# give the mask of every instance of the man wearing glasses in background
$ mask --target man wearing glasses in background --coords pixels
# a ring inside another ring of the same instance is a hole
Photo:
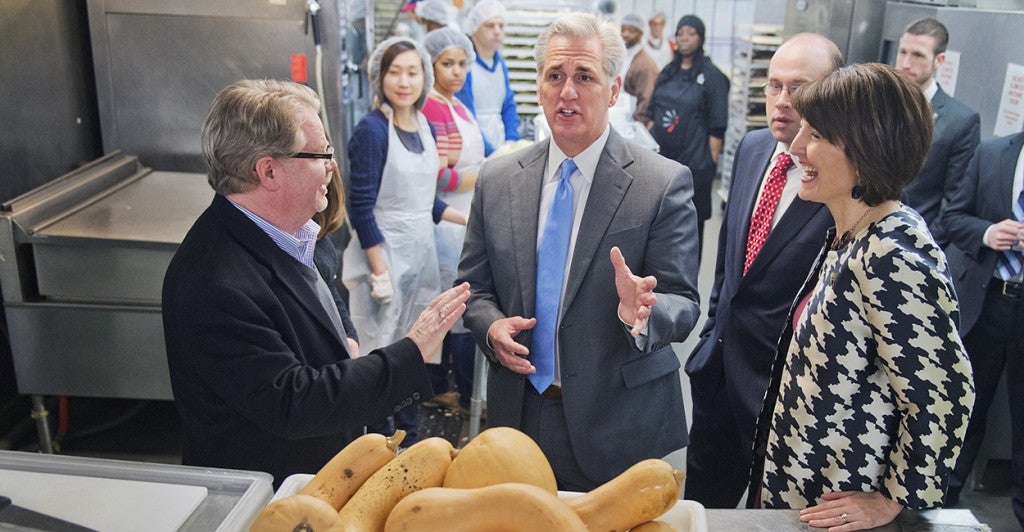
[[[163,286],[163,321],[172,388],[184,431],[183,464],[271,472],[277,486],[290,474],[315,472],[348,443],[362,434],[364,425],[374,424],[404,407],[433,396],[424,361],[440,348],[443,338],[465,309],[469,285],[458,286],[438,296],[421,314],[406,338],[357,358],[349,348],[334,298],[312,262],[319,227],[310,218],[327,207],[327,185],[337,164],[318,115],[320,100],[310,88],[295,83],[270,80],[243,80],[223,89],[216,98],[202,130],[202,147],[210,184],[216,193],[212,203],[191,228],[168,267]]]
[[[801,85],[841,67],[843,59],[835,44],[818,34],[797,34],[779,48],[770,62],[765,90],[769,128],[752,131],[741,140],[736,152],[729,195],[720,230],[715,280],[709,302],[708,317],[698,343],[685,366],[692,387],[693,419],[688,450],[685,498],[698,501],[708,508],[736,508],[748,483],[755,426],[769,380],[777,343],[790,307],[820,249],[833,218],[823,204],[806,202],[797,197],[803,171],[787,151],[799,129],[801,119],[792,106],[793,93]]]

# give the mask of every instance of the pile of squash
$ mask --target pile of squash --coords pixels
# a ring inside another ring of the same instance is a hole
[[[514,428],[496,427],[483,431],[459,451],[443,438],[426,438],[398,454],[397,449],[405,433],[399,430],[393,437],[367,433],[344,448],[316,474],[300,493],[277,500],[266,507],[253,522],[250,531],[324,532],[503,531],[541,531],[592,532],[677,530],[669,524],[656,520],[678,501],[683,474],[659,459],[643,460],[610,481],[586,494],[559,499],[554,474],[542,451],[530,437]]]

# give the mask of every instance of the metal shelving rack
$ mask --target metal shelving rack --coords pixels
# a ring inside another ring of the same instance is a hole
[[[718,192],[720,198],[723,202],[727,200],[733,159],[737,146],[742,138],[747,132],[768,126],[765,110],[766,101],[762,86],[768,80],[767,75],[769,62],[775,51],[783,43],[782,26],[770,25],[753,25],[750,36],[741,38],[742,45],[738,47],[733,63],[728,125],[723,152],[719,162],[721,185]]]
[[[521,131],[524,139],[532,137],[533,117],[541,113],[537,95],[537,74],[534,53],[534,46],[541,31],[558,17],[570,11],[586,9],[587,5],[583,2],[560,0],[554,0],[550,2],[506,2],[507,13],[504,44],[501,52],[509,69],[510,84],[514,93],[521,124],[526,131]]]

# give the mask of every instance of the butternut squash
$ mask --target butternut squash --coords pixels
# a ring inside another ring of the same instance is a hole
[[[631,529],[630,532],[679,532],[679,529],[673,525],[664,521],[658,520],[649,521]]]
[[[510,427],[494,427],[481,432],[461,449],[449,468],[444,481],[444,487],[457,488],[475,488],[504,483],[522,483],[531,484],[542,488],[553,494],[557,494],[557,486],[553,470],[539,446],[525,433]]]
[[[504,483],[475,489],[439,488],[429,488],[410,495],[397,504],[386,521],[385,532],[482,532],[582,532],[587,530],[582,520],[560,499],[543,488],[523,483]]]
[[[336,511],[330,504],[323,500],[309,495],[296,494],[273,502],[263,509],[253,522],[250,528],[250,532],[326,532],[331,526],[335,525],[339,517]]]
[[[369,478],[340,510],[338,526],[331,530],[350,532],[373,532],[383,530],[387,517],[398,502],[410,494],[426,488],[441,486],[448,468],[456,451],[447,440],[437,437],[431,437],[418,442],[399,454]]]
[[[603,532],[624,531],[661,516],[677,502],[684,473],[673,469],[671,465],[661,459],[648,459],[639,462],[616,477],[586,494],[565,499],[566,504],[578,514],[590,530]]]
[[[299,493],[314,496],[326,501],[338,512],[369,477],[396,456],[398,447],[406,435],[404,430],[398,430],[394,435],[389,437],[379,434],[366,434],[354,440],[340,451],[325,465],[319,471]]]

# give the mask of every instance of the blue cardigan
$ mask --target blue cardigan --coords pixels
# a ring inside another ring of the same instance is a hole
[[[356,127],[348,144],[348,155],[350,166],[350,191],[348,197],[348,207],[349,219],[360,240],[361,247],[365,249],[382,243],[384,238],[378,227],[373,210],[376,204],[384,168],[388,152],[388,119],[379,108],[367,113]],[[447,204],[435,197],[432,213],[434,222],[439,222]]]
[[[502,106],[502,118],[505,128],[505,139],[509,141],[520,140],[518,129],[519,125],[519,118],[513,92],[511,88],[508,68],[501,54],[496,51],[494,65],[487,65],[480,57],[479,53],[476,54],[476,63],[492,73],[500,66],[502,70],[505,82],[506,96]],[[477,117],[472,91],[472,74],[471,69],[467,74],[463,88],[454,95]],[[484,142],[485,156],[489,156],[496,149],[485,137]]]

